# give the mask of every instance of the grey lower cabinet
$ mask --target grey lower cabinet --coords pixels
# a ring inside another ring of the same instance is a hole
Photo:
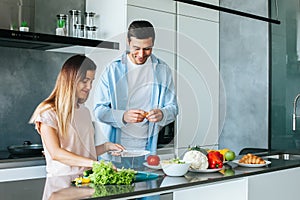
[[[248,177],[248,200],[264,200],[268,199],[277,200],[290,200],[299,199],[299,188],[300,168],[292,168],[289,169],[262,174]]]
[[[300,167],[282,170],[260,174],[243,177],[236,179],[232,179],[224,181],[211,183],[212,184],[205,184],[187,188],[173,192],[173,200],[179,200],[183,199],[187,200],[192,199],[208,199],[208,198],[213,200],[217,199],[228,200],[264,200],[268,199],[277,200],[290,200],[299,199],[299,187]]]
[[[246,200],[248,199],[247,194],[247,178],[242,178],[238,179],[231,180],[225,181],[223,181],[216,183],[207,184],[193,187],[184,189],[185,190],[174,191],[173,194],[173,200],[179,200],[186,199],[184,200],[195,199],[203,199],[220,200],[218,199],[227,200]]]

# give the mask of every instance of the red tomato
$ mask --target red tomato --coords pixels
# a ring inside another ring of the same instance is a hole
[[[147,164],[150,165],[155,166],[159,165],[160,161],[160,160],[159,156],[155,155],[149,155],[147,158]]]

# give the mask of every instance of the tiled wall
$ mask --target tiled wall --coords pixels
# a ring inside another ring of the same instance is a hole
[[[0,139],[0,151],[5,150],[8,145],[22,145],[24,140],[29,140],[34,143],[41,143],[40,137],[36,132],[33,126],[28,124],[31,115],[38,103],[47,97],[53,89],[57,75],[62,65],[67,58],[72,55],[66,54],[26,49],[8,48],[0,47]],[[6,19],[6,22],[0,22],[0,28],[8,29],[9,20],[15,19],[18,14],[18,5],[22,2],[22,18],[35,18],[30,21],[31,31],[50,34],[55,34],[56,22],[56,15],[62,13],[68,14],[68,11],[72,9],[79,9],[84,15],[85,4],[85,0],[68,0],[64,1],[54,0],[9,0],[0,0],[0,6],[5,5],[5,7],[0,7],[0,11],[3,9],[10,12],[0,12],[1,19]],[[36,24],[33,27],[32,23]]]
[[[220,13],[220,68],[221,80],[224,84],[225,93],[220,94],[225,96],[225,102],[220,102],[220,110],[225,110],[225,113],[220,113],[221,117],[223,114],[225,121],[220,122],[221,134],[219,142],[221,148],[228,147],[233,149],[238,153],[243,147],[255,147],[266,148],[268,145],[268,94],[269,96],[268,86],[269,82],[268,77],[268,44],[268,23],[256,20],[230,14]],[[248,1],[241,3],[237,0],[221,0],[221,6],[262,16],[268,16],[268,1],[264,0]]]
[[[82,20],[84,19],[85,5],[85,0],[66,0],[62,1],[58,0],[0,0],[0,29],[11,29],[12,25],[14,30],[18,30],[19,27],[22,21],[26,21],[30,29],[30,31],[35,32],[51,34],[55,34],[57,14],[65,14],[69,15],[69,10],[80,10],[82,15]]]
[[[56,79],[56,77],[63,63],[70,55],[66,54],[47,52],[43,51],[8,48],[1,47],[0,50],[0,107],[0,150],[5,150],[8,145],[24,144],[23,141],[28,140],[32,141],[34,143],[40,143],[40,138],[33,126],[28,124],[31,115],[38,103],[47,97],[53,89]]]
[[[34,30],[34,25],[35,5],[35,0],[0,0],[0,28],[3,29],[11,29],[12,26],[17,31],[22,21],[26,21],[30,29],[30,30]]]

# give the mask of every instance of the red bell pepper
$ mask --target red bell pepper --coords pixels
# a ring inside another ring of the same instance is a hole
[[[218,156],[220,157],[221,161],[225,160],[223,159],[223,155],[218,151],[216,151]]]
[[[210,169],[222,168],[223,166],[223,160],[222,156],[223,158],[222,154],[219,154],[221,153],[216,151],[212,151],[207,154],[209,166]]]

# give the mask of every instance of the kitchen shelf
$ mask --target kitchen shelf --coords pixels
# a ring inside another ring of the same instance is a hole
[[[12,30],[0,29],[0,46],[5,47],[23,48],[41,50],[60,51],[60,49],[63,49],[63,52],[69,52],[68,47],[74,50],[74,46],[76,46],[76,49],[80,49],[77,53],[84,51],[87,48],[100,49],[98,48],[104,49],[108,49],[119,50],[119,43],[101,40],[95,40],[83,38],[68,37],[64,36],[60,36],[48,34],[29,32],[24,32],[16,31]]]

